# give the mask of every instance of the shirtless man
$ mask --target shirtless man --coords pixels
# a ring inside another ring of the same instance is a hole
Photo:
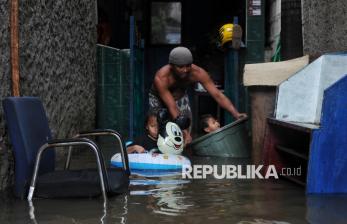
[[[206,71],[193,63],[193,58],[190,50],[184,47],[176,47],[169,53],[169,64],[166,65],[159,69],[155,75],[154,82],[149,93],[149,105],[151,110],[159,110],[162,108],[167,108],[170,115],[174,122],[176,122],[183,130],[185,139],[185,143],[191,143],[191,138],[190,131],[187,127],[186,117],[191,120],[192,116],[187,93],[187,88],[199,82],[216,101],[219,105],[233,115],[237,119],[247,116],[245,113],[239,113],[230,100],[219,90],[216,87]]]

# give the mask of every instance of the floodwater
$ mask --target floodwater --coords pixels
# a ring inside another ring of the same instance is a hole
[[[88,199],[61,199],[57,200],[35,199],[31,205],[26,201],[12,198],[5,195],[0,195],[0,223],[47,223],[51,224],[70,223],[197,223],[225,223],[248,224],[276,224],[325,223],[346,223],[347,217],[347,196],[331,195],[306,196],[303,187],[296,185],[285,180],[257,180],[223,179],[219,180],[212,177],[200,180],[192,180],[182,179],[181,174],[169,174],[161,176],[156,174],[143,176],[143,172],[132,176],[129,192],[109,199],[105,208],[102,198]],[[193,157],[192,162],[196,164],[246,164],[247,160],[239,160],[224,158]]]

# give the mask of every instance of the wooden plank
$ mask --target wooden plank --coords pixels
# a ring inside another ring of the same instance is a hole
[[[273,124],[287,128],[297,130],[302,132],[311,133],[314,129],[318,129],[320,127],[317,125],[304,123],[290,122],[280,120],[273,118],[269,118],[267,119],[270,124]]]
[[[263,163],[265,167],[271,165],[275,165],[276,169],[280,170],[285,167],[285,162],[281,156],[279,154],[275,147],[277,145],[280,143],[280,139],[276,132],[268,125],[266,127],[264,141],[264,146],[262,151]]]
[[[245,86],[278,86],[282,82],[286,80],[307,65],[309,61],[309,56],[303,56],[303,57],[292,59],[292,60],[277,62],[258,63],[252,64],[246,64],[244,68],[244,72],[243,81]]]
[[[296,150],[289,148],[279,145],[276,145],[276,149],[279,151],[284,152],[289,154],[300,158],[306,160],[308,160],[308,156],[304,154],[300,153],[299,154]]]
[[[267,117],[273,116],[276,98],[276,87],[254,86],[249,88],[249,92],[251,104],[252,136],[252,162],[255,164],[262,164],[262,160],[264,144],[264,140],[266,127],[266,121]]]
[[[19,5],[18,0],[11,0],[10,22],[11,23],[10,28],[10,41],[11,51],[10,55],[11,63],[12,85],[12,95],[15,96],[20,96],[20,89],[19,58],[19,24],[18,17]]]

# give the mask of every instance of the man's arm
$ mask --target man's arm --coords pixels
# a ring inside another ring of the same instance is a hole
[[[215,85],[207,73],[204,69],[201,68],[197,70],[198,74],[196,75],[199,77],[198,80],[212,97],[214,98],[219,105],[230,113],[237,119],[238,119],[247,115],[243,113],[239,113],[238,111],[229,99],[218,89],[217,89]]]
[[[158,92],[161,99],[165,104],[167,107],[170,114],[173,120],[179,116],[179,111],[176,105],[174,98],[171,93],[168,89],[168,85],[166,80],[162,80],[159,76],[156,76],[154,80],[154,84]]]

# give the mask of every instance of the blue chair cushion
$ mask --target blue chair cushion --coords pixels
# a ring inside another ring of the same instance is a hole
[[[37,153],[40,147],[52,138],[50,129],[49,129],[47,117],[41,101],[35,97],[7,97],[3,101],[4,114],[9,133],[10,141],[11,141],[15,159],[15,195],[22,198],[25,197],[27,189],[30,183]],[[40,166],[39,174],[41,174],[53,171],[55,166],[55,155],[54,150],[48,150],[43,156]]]

